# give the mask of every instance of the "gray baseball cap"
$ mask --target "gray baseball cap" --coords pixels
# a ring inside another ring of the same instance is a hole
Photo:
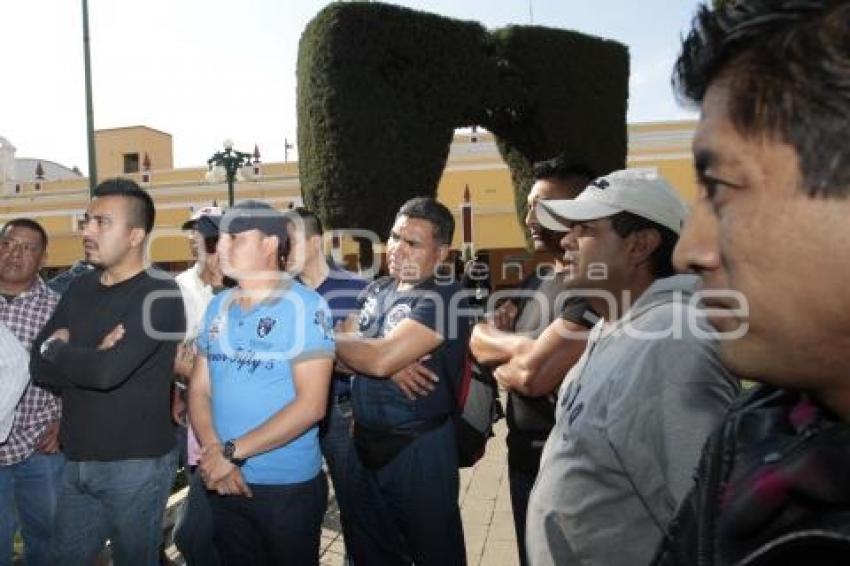
[[[649,170],[633,169],[617,171],[595,180],[575,199],[563,200],[540,200],[535,210],[540,223],[551,230],[562,231],[567,227],[564,221],[585,221],[612,216],[625,211],[647,219],[667,228],[676,234],[680,234],[687,212],[687,207],[672,187],[661,175]]]

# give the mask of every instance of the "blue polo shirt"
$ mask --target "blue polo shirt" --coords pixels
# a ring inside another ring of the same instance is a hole
[[[245,311],[235,301],[237,289],[225,291],[215,296],[206,310],[197,343],[200,351],[206,356],[210,376],[213,425],[222,441],[238,437],[259,426],[295,399],[296,393],[293,378],[293,365],[307,359],[334,356],[333,326],[330,311],[320,295],[297,282],[292,281],[281,287],[279,295],[272,297]],[[274,485],[297,483],[313,479],[321,468],[321,457],[316,426],[312,426],[298,437],[281,447],[248,459],[242,469],[247,483]]]
[[[347,271],[331,266],[328,276],[315,290],[325,299],[331,311],[334,323],[345,319],[350,313],[359,311],[360,306],[358,298],[368,282],[359,278]],[[350,393],[350,375],[338,372],[333,372],[332,393],[334,397]]]

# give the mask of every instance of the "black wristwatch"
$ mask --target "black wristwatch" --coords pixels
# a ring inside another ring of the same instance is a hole
[[[223,448],[223,456],[237,467],[241,467],[245,463],[246,459],[242,458],[236,458],[235,455],[236,447],[233,440],[229,440],[224,443]]]

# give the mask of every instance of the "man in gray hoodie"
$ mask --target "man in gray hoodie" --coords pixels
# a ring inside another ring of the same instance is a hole
[[[595,180],[573,201],[541,201],[536,212],[541,223],[552,230],[568,231],[562,242],[566,262],[573,275],[568,287],[586,299],[603,318],[591,331],[585,353],[566,377],[559,393],[555,426],[544,447],[541,468],[528,506],[527,545],[530,564],[603,564],[607,566],[647,564],[677,506],[690,487],[702,445],[738,392],[738,382],[719,364],[710,328],[696,306],[695,277],[674,274],[671,257],[687,210],[665,179],[652,172],[628,169]]]

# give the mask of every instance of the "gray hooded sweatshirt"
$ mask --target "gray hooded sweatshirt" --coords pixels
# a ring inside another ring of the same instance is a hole
[[[630,566],[648,564],[677,507],[690,488],[702,446],[739,391],[739,383],[719,362],[709,326],[691,298],[698,278],[682,275],[657,280],[618,322],[607,324],[603,320],[592,330],[585,353],[566,377],[559,394],[555,425],[547,441],[527,514],[527,548],[531,564]]]

